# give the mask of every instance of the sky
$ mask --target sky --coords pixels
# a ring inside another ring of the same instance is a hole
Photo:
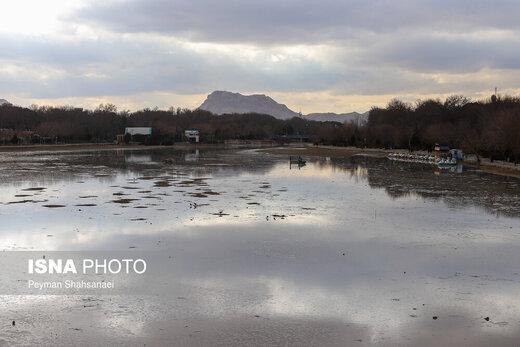
[[[147,107],[196,109],[213,90],[224,90],[246,94],[266,94],[297,112],[364,112],[375,106],[383,106],[396,97],[408,102],[459,94],[475,99],[488,98],[497,86],[499,94],[520,95],[520,1],[514,0],[342,0],[258,0],[18,0],[0,2],[0,97],[18,105],[67,105],[92,109],[102,103],[113,103],[120,109],[136,110]]]

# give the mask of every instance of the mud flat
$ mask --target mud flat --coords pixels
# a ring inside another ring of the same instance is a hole
[[[271,148],[257,150],[260,152],[278,155],[305,156],[330,157],[337,157],[355,155],[361,155],[379,157],[385,157],[394,152],[407,152],[407,149],[397,150],[370,149],[370,148],[363,149],[352,147],[346,147],[318,146],[320,147],[310,146],[295,146]],[[476,167],[486,172],[501,175],[512,176],[520,178],[520,165],[514,166],[508,163],[498,161],[492,162],[484,157],[479,165],[476,160],[465,160],[464,165]]]

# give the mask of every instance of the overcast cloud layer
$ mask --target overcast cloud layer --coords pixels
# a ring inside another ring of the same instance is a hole
[[[410,1],[352,1],[266,0],[262,1],[230,0],[135,0],[121,1],[50,0],[43,6],[39,0],[19,0],[16,5],[4,5],[0,17],[0,96],[16,103],[72,103],[88,107],[111,99],[126,108],[181,106],[195,107],[202,103],[205,95],[216,89],[248,93],[257,92],[272,95],[294,109],[303,108],[302,112],[327,111],[345,112],[366,110],[372,105],[382,105],[395,95],[409,101],[462,93],[473,98],[489,97],[496,85],[503,93],[518,94],[520,77],[520,1]]]

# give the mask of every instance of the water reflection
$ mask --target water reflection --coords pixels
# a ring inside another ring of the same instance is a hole
[[[116,250],[146,250],[164,254],[164,263],[152,269],[149,296],[126,296],[107,298],[49,297],[20,301],[13,297],[4,297],[0,312],[16,316],[23,335],[0,327],[0,333],[9,342],[55,342],[45,331],[58,333],[58,344],[94,336],[98,344],[157,344],[180,340],[182,344],[203,344],[208,341],[226,345],[254,343],[303,345],[309,342],[326,345],[372,344],[436,345],[448,342],[456,345],[507,344],[519,337],[516,326],[520,318],[519,282],[520,208],[518,179],[489,175],[470,169],[438,176],[434,167],[392,162],[383,158],[357,157],[311,159],[299,170],[290,170],[289,158],[248,151],[204,150],[197,152],[183,150],[135,152],[137,158],[151,157],[151,161],[127,160],[128,152],[9,155],[3,157],[0,192],[0,249],[70,250],[75,249]],[[55,321],[68,322],[64,328]]]

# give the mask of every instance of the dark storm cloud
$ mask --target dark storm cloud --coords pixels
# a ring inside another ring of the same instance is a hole
[[[226,0],[215,1],[201,0],[129,0],[112,2],[94,2],[72,17],[76,20],[99,24],[120,32],[153,32],[183,36],[192,40],[219,42],[253,42],[259,44],[314,43],[326,40],[341,40],[356,35],[356,31],[365,30],[380,33],[402,29],[413,31],[419,28],[427,28],[432,31],[463,32],[489,28],[518,29],[520,24],[517,18],[520,11],[520,2],[511,0],[501,1],[466,0],[462,1],[432,0],[367,1],[307,0],[266,0],[260,1]]]
[[[358,51],[355,64],[363,64],[367,65],[382,64],[389,66],[401,67],[407,70],[424,73],[434,73],[438,72],[451,73],[468,73],[477,72],[484,68],[499,69],[520,69],[520,39],[508,37],[493,39],[484,39],[477,37],[463,37],[455,35],[450,37],[427,34],[411,34],[406,37],[398,35],[382,35],[373,45]],[[362,46],[361,40],[356,44]],[[350,54],[345,51],[346,56]]]

